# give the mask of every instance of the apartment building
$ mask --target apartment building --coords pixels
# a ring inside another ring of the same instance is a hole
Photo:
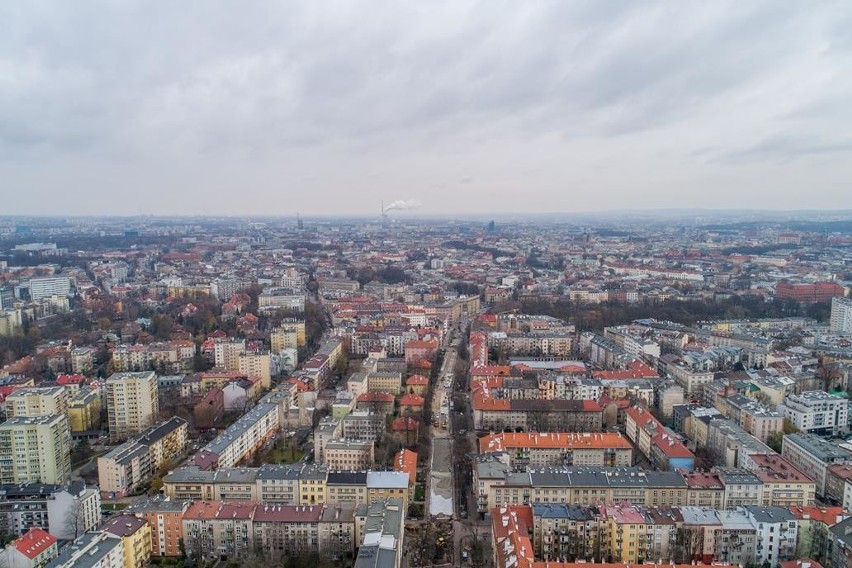
[[[261,350],[250,352],[243,352],[238,355],[238,366],[237,370],[243,375],[259,377],[261,388],[268,389],[271,387],[271,356],[269,351]]]
[[[342,437],[342,420],[326,416],[319,423],[314,429],[313,436],[314,450],[314,461],[317,463],[325,463],[325,450],[326,444],[332,440]]]
[[[651,462],[655,467],[672,470],[679,469],[690,471],[694,470],[695,457],[677,437],[674,433],[665,428],[650,412],[638,406],[634,406],[625,410],[625,432],[628,439],[634,444],[635,448]]]
[[[779,412],[771,410],[755,400],[740,394],[734,394],[726,397],[720,397],[717,407],[723,415],[732,420],[740,426],[747,432],[765,444],[770,434],[780,431],[783,426],[783,415]]]
[[[281,327],[274,328],[270,334],[270,344],[272,353],[277,354],[287,349],[296,349],[299,347],[298,338],[298,333],[296,327],[281,326]]]
[[[182,521],[184,514],[191,504],[187,501],[177,501],[162,499],[147,499],[132,503],[124,512],[131,514],[146,521],[151,528],[151,556],[182,557],[183,526]]]
[[[158,381],[154,371],[146,372],[123,372],[115,373],[106,380],[104,391],[104,400],[107,406],[108,426],[110,438],[114,441],[125,440],[140,433],[155,423],[159,413]]]
[[[636,468],[544,468],[521,473],[504,471],[502,483],[489,484],[486,510],[503,505],[539,503],[569,503],[584,505],[603,503],[628,502],[653,506],[683,506],[687,500],[687,485],[682,476],[675,472],[646,471]]]
[[[216,339],[214,342],[214,363],[215,367],[226,371],[239,372],[239,355],[245,351],[245,340],[241,339]]]
[[[732,509],[752,505],[762,505],[763,491],[762,483],[759,477],[753,472],[737,468],[716,467],[715,470],[724,488],[723,509]]]
[[[243,559],[258,548],[278,555],[297,553],[308,555],[314,554],[340,561],[353,557],[357,547],[355,505],[347,503],[327,505],[288,505],[261,503],[252,501],[240,502],[216,501],[193,503],[183,515],[183,530],[187,555],[193,558],[226,559]]]
[[[276,402],[260,402],[196,454],[193,459],[194,464],[203,469],[215,469],[232,467],[249,457],[278,431],[280,427],[279,406]]]
[[[7,545],[4,554],[5,565],[9,568],[41,568],[58,556],[57,538],[41,528],[34,527]]]
[[[180,501],[188,500],[259,501],[269,504],[294,505],[314,505],[326,502],[347,502],[364,503],[386,498],[400,498],[407,504],[410,490],[409,473],[402,471],[375,472],[366,470],[350,471],[331,471],[326,467],[313,464],[281,465],[265,464],[258,468],[226,468],[215,471],[202,470],[192,466],[179,468],[165,475],[163,491],[169,499]]]
[[[532,527],[532,542],[536,556],[546,561],[568,558],[592,561],[601,557],[601,542],[599,526],[600,513],[590,508],[563,503],[538,503],[531,506],[533,518]]]
[[[78,433],[91,432],[100,429],[101,425],[101,399],[97,391],[89,387],[83,387],[72,394],[68,402],[68,412],[69,427],[72,434]]]
[[[178,501],[215,500],[258,500],[258,485],[257,480],[258,468],[227,468],[219,470],[203,470],[195,466],[184,466],[168,473],[163,479],[164,484],[163,489],[165,496],[170,499]]]
[[[191,341],[171,341],[147,344],[119,345],[112,349],[111,356],[111,362],[114,370],[120,372],[136,372],[154,369],[161,373],[176,373],[192,371],[192,364],[195,353],[195,344]]]
[[[353,503],[358,504],[367,502],[367,470],[362,471],[329,471],[326,482],[326,497],[325,501],[331,503]]]
[[[781,562],[796,558],[796,548],[798,532],[798,521],[790,510],[782,507],[758,506],[747,506],[744,513],[756,528],[756,563],[761,564],[767,563],[771,568],[775,568]]]
[[[386,415],[393,414],[395,407],[395,403],[396,397],[391,392],[366,392],[357,396],[355,404],[356,411],[370,411],[377,414]]]
[[[543,431],[601,432],[603,420],[603,408],[594,400],[552,400],[496,398],[489,389],[476,389],[472,395],[472,405],[474,417],[474,427],[478,430],[503,430],[507,428],[514,429]]]
[[[776,455],[753,455],[750,460],[750,467],[760,480],[762,485],[762,495],[759,503],[766,506],[792,507],[797,506],[803,507],[814,505],[816,486],[814,479],[804,473],[783,457]]]
[[[29,280],[29,289],[30,299],[34,302],[54,296],[67,296],[71,295],[72,281],[70,277],[55,276],[53,277],[33,278]]]
[[[0,529],[5,534],[21,535],[33,527],[43,527],[59,539],[72,539],[86,531],[94,529],[99,524],[101,516],[101,499],[96,487],[86,487],[82,481],[76,481],[65,485],[27,483],[16,485],[5,485],[0,488]]]
[[[129,514],[122,514],[113,517],[106,521],[101,529],[103,533],[113,537],[119,539],[124,550],[125,568],[143,568],[147,565],[152,553],[152,528],[145,520]]]
[[[187,422],[180,417],[173,417],[168,420],[152,427],[142,433],[137,437],[118,446],[97,460],[99,481],[100,488],[103,496],[110,499],[123,498],[139,485],[151,479],[158,471],[179,459],[185,449],[187,440]]]
[[[254,502],[243,502],[201,501],[193,503],[184,513],[182,522],[183,526],[184,548],[188,557],[200,560],[215,561],[223,559],[232,559],[246,558],[254,549],[254,533],[251,522],[258,504]]]
[[[366,441],[380,441],[384,434],[386,429],[385,420],[385,415],[372,412],[368,410],[361,410],[350,413],[342,419],[342,430],[344,439],[356,439]]]
[[[754,562],[757,546],[756,541],[757,529],[742,508],[737,510],[718,510],[714,512],[721,526],[715,530],[713,536],[714,543],[713,550],[713,556],[714,562],[727,563],[736,566],[744,566]]]
[[[843,463],[828,466],[826,472],[825,491],[824,496],[829,502],[841,504],[847,509],[852,508],[852,465]]]
[[[72,546],[66,546],[62,549],[57,557],[48,564],[46,568],[78,568],[82,567],[103,568],[126,568],[124,546],[122,540],[106,532],[90,532],[84,534],[75,541]]]
[[[829,328],[832,333],[852,333],[852,299],[843,297],[833,297],[831,303],[830,321]]]
[[[676,383],[683,387],[686,397],[694,398],[699,397],[705,384],[709,384],[713,379],[713,372],[697,370],[681,363],[666,363],[661,358],[661,363],[662,371],[672,377]]]
[[[684,478],[687,485],[687,505],[701,507],[717,509],[724,509],[725,493],[726,487],[721,480],[719,474],[715,472],[694,471],[684,473]]]
[[[316,553],[319,551],[319,524],[323,514],[324,506],[308,506],[268,505],[256,506],[251,522],[254,544],[264,550],[279,554],[295,555]]]
[[[402,373],[391,371],[375,371],[369,373],[367,377],[367,393],[390,393],[394,395],[399,395],[402,391]]]
[[[769,455],[776,454],[773,450],[750,434],[730,419],[724,418],[711,418],[707,422],[707,434],[706,449],[716,464],[724,467],[747,468],[750,456],[757,455]]]
[[[405,509],[404,503],[397,499],[388,499],[357,507],[355,515],[356,537],[359,546],[355,562],[355,566],[360,568],[375,567],[399,568],[402,564]]]
[[[67,416],[54,414],[35,417],[15,416],[0,425],[0,483],[9,484],[32,482],[62,484],[68,481],[71,471],[70,457],[71,447],[71,440]]]
[[[5,409],[7,418],[16,417],[33,417],[53,415],[68,416],[68,406],[69,392],[64,386],[56,386],[52,387],[34,387],[17,389],[7,396],[5,400]]]
[[[784,436],[782,444],[782,456],[801,471],[806,472],[813,478],[816,484],[815,491],[817,496],[825,496],[825,489],[827,468],[831,465],[852,463],[852,451],[841,445],[821,438],[813,434],[801,433],[795,433]]]
[[[305,294],[300,293],[293,289],[280,287],[266,289],[259,295],[258,302],[260,311],[265,312],[283,310],[287,310],[295,312],[303,312],[305,305]]]
[[[258,469],[256,476],[257,494],[258,500],[270,504],[296,505],[300,503],[299,492],[299,483],[301,472],[301,466],[265,464]]]
[[[504,452],[508,455],[511,467],[517,470],[550,466],[598,466],[602,467],[631,466],[633,462],[633,447],[628,440],[619,433],[543,433],[503,433],[484,436],[479,439],[479,453],[496,452]]]
[[[848,432],[848,409],[849,403],[847,398],[821,391],[806,391],[799,394],[788,394],[782,404],[778,405],[778,410],[781,415],[787,418],[801,431],[821,435],[836,436]]]
[[[339,439],[337,440],[331,440],[325,444],[324,453],[324,464],[331,470],[351,471],[354,470],[363,470],[371,468],[374,464],[374,441],[346,439]]]

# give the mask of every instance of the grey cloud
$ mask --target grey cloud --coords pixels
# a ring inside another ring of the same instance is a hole
[[[803,136],[786,134],[769,138],[747,148],[737,151],[724,154],[718,158],[719,162],[733,164],[766,160],[782,163],[794,160],[829,154],[847,154],[852,153],[852,137],[831,141]]]
[[[612,2],[540,2],[462,1],[406,4],[390,1],[219,4],[198,0],[176,4],[76,2],[71,6],[36,0],[0,5],[0,169],[23,158],[60,159],[75,155],[108,161],[110,166],[168,159],[194,169],[234,167],[227,175],[239,178],[239,171],[309,156],[308,164],[389,156],[416,169],[422,155],[445,156],[468,150],[479,161],[464,169],[479,188],[492,164],[470,145],[487,143],[496,161],[526,145],[557,144],[543,153],[551,160],[565,153],[588,152],[597,169],[615,150],[677,159],[676,167],[700,168],[840,154],[848,150],[843,127],[851,117],[840,102],[852,97],[852,79],[843,73],[852,50],[847,26],[852,8],[846,3],[718,2],[699,4]],[[548,188],[554,181],[536,178],[559,173],[539,163],[518,163],[519,171],[535,172],[531,181]],[[367,178],[375,163],[352,164],[352,175]],[[28,173],[15,171],[26,184]]]

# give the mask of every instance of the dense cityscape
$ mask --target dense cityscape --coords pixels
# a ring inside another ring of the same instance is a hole
[[[0,219],[0,527],[5,565],[13,567],[278,566],[573,568],[594,562],[603,566],[707,564],[759,568],[844,568],[852,565],[852,297],[852,222],[846,212],[797,214],[671,212],[569,217],[425,218],[383,206],[377,218],[8,217]]]

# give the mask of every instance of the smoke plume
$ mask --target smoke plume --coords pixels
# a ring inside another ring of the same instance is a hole
[[[383,212],[386,213],[392,210],[409,210],[416,209],[422,206],[422,202],[416,199],[409,199],[407,200],[397,200],[385,206]]]

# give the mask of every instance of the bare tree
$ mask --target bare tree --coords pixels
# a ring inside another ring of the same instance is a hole
[[[63,528],[66,534],[71,535],[71,540],[75,540],[87,530],[85,517],[82,504],[78,498],[74,498],[68,508],[65,512],[63,520]]]

